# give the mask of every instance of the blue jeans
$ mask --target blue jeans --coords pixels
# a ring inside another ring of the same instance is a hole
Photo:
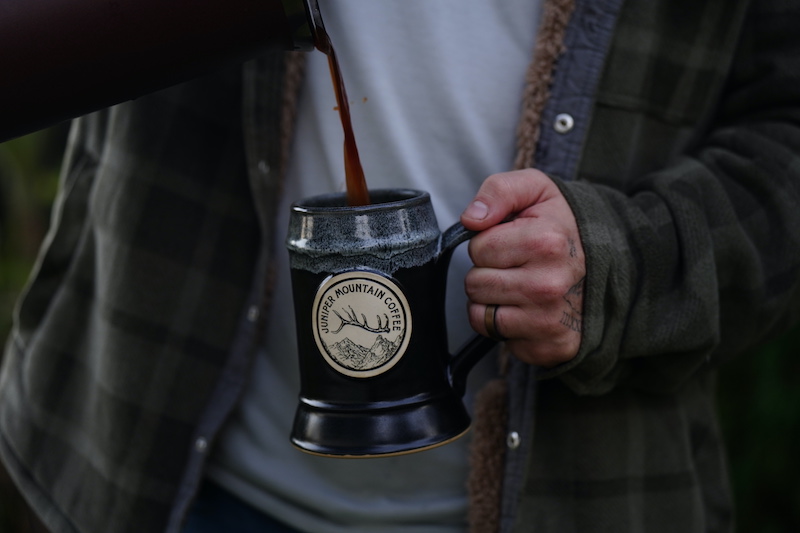
[[[201,487],[199,493],[188,514],[182,533],[301,533],[298,531],[277,521],[234,496],[217,485],[206,480]]]

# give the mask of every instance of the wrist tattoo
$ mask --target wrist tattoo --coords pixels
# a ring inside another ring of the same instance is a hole
[[[560,323],[573,331],[580,333],[582,332],[582,313],[583,293],[585,282],[585,275],[578,282],[571,287],[563,297],[569,307],[569,311],[563,311]]]
[[[562,314],[562,318],[560,323],[565,326],[569,329],[575,332],[580,333],[582,332],[582,320],[579,316],[575,316],[565,311]]]
[[[578,256],[577,255],[577,248],[574,239],[570,238],[568,238],[569,250],[569,256],[573,258]]]

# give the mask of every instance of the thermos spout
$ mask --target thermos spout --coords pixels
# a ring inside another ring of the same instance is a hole
[[[124,2],[117,0],[1,0],[0,9],[0,142],[188,80],[217,68],[251,59],[267,48],[310,51],[316,46],[320,32],[324,33],[317,0],[155,0]]]

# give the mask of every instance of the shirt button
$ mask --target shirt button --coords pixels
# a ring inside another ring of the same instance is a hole
[[[516,450],[520,446],[521,442],[521,438],[518,432],[512,430],[507,437],[507,444],[508,448],[512,450]]]
[[[254,322],[259,319],[260,312],[258,307],[254,305],[250,306],[247,312],[247,318],[250,322]]]
[[[201,453],[205,453],[208,447],[208,443],[206,439],[204,437],[200,437],[196,439],[195,444],[195,448],[197,452]]]
[[[258,164],[258,169],[261,173],[265,175],[269,174],[270,170],[269,166],[265,160],[261,160]]]
[[[554,129],[559,133],[564,134],[570,131],[574,126],[574,120],[572,116],[566,113],[562,113],[556,116],[554,124]]]

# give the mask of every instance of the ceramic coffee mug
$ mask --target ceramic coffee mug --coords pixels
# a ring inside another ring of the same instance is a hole
[[[323,455],[360,457],[404,453],[426,449],[456,439],[467,431],[471,422],[462,401],[468,371],[496,342],[478,335],[453,356],[448,350],[445,317],[445,293],[448,265],[454,249],[473,235],[457,223],[441,234],[428,193],[404,189],[371,190],[371,205],[348,208],[345,194],[320,195],[293,204],[287,243],[290,256],[301,378],[300,400],[291,437],[293,444],[307,452]]]

